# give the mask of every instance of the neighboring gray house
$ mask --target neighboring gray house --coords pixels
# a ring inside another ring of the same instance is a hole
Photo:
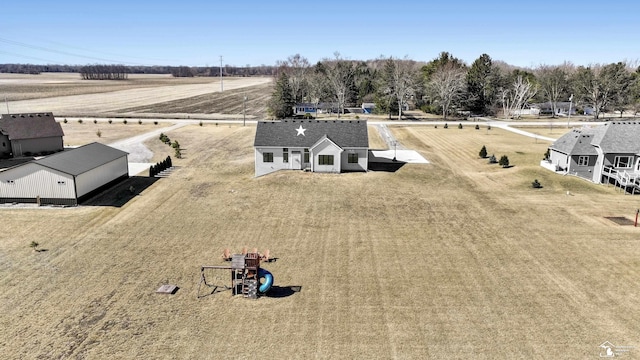
[[[254,144],[255,154],[255,177],[281,170],[309,170],[315,172],[331,172],[336,173],[348,171],[367,171],[368,163],[368,133],[366,121],[358,120],[345,121],[291,120],[270,122],[258,122]]]
[[[581,177],[597,183],[607,183],[614,179],[622,186],[631,186],[638,183],[640,176],[640,121],[630,120],[632,121],[614,121],[593,128],[575,129],[564,135],[549,147],[549,159],[544,161],[542,165],[553,170]]]
[[[0,156],[10,156],[17,157],[46,154],[49,154],[63,150],[63,138],[64,134],[61,126],[55,119],[51,113],[33,113],[29,114],[2,114],[0,118]]]
[[[32,203],[56,205],[75,205],[101,189],[129,177],[127,153],[100,143],[92,143],[86,145],[8,168],[0,172],[0,203]]]

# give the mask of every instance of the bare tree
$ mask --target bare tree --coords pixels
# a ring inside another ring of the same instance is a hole
[[[307,93],[306,88],[307,77],[310,70],[310,64],[307,59],[299,54],[291,55],[284,61],[278,61],[277,65],[278,65],[280,71],[285,71],[289,79],[295,103],[302,102]]]
[[[444,119],[446,120],[448,115],[450,106],[458,101],[462,95],[466,85],[466,70],[454,64],[446,64],[435,71],[431,76],[427,87],[432,97],[441,105]]]
[[[520,75],[518,75],[511,88],[509,89],[502,88],[499,93],[503,106],[503,110],[505,118],[508,118],[510,114],[514,114],[518,118],[520,117],[523,109],[537,93],[537,86],[533,85],[529,80]]]
[[[393,70],[392,79],[393,85],[392,89],[398,102],[398,119],[402,120],[402,114],[403,104],[408,100],[411,95],[414,95],[417,82],[417,78],[418,74],[415,62],[405,57],[403,60],[390,58],[393,60]]]
[[[334,52],[334,59],[324,59],[322,62],[324,71],[338,104],[338,119],[343,112],[344,114],[344,109],[346,101],[353,86],[355,74],[353,64],[353,62],[342,59],[339,52]]]
[[[574,81],[576,91],[584,101],[593,107],[594,114],[594,118],[598,119],[600,114],[607,106],[612,105],[616,108],[624,110],[623,104],[628,100],[624,97],[632,81],[632,76],[626,68],[624,63],[620,62],[603,66],[598,64],[587,67],[579,67],[576,72]]]
[[[541,89],[546,99],[550,102],[552,109],[552,117],[556,118],[557,108],[557,103],[566,89],[568,75],[561,67],[542,65],[537,70],[537,78]]]

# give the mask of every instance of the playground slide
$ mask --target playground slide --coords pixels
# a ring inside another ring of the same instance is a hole
[[[265,279],[264,283],[262,283],[258,289],[260,293],[265,293],[270,289],[273,284],[274,279],[272,274],[268,271],[262,268],[259,268],[258,272],[258,276],[259,278],[263,278]]]

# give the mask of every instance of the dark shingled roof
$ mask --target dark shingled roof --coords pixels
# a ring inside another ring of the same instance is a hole
[[[573,155],[598,155],[591,143],[598,129],[584,128],[586,129],[574,129],[564,135],[551,145],[551,148],[562,153]]]
[[[8,135],[9,140],[32,139],[52,137],[62,137],[64,134],[61,125],[57,122],[51,113],[33,113],[29,114],[2,114],[0,118],[0,132],[5,135]]]
[[[611,153],[627,153],[640,154],[640,121],[632,120],[634,121],[615,121],[607,123],[601,126],[601,131],[595,134],[592,145],[599,146],[603,152],[608,154]]]
[[[310,148],[320,139],[325,135],[337,145],[343,148],[368,148],[368,133],[366,121],[360,120],[347,120],[343,121],[325,120],[282,120],[284,121],[266,122],[258,122],[254,144],[255,147],[262,146],[294,148],[292,147]]]
[[[41,159],[35,160],[33,162],[41,165],[50,168],[75,176],[79,175],[124,156],[129,153],[95,142],[80,147],[51,155]]]

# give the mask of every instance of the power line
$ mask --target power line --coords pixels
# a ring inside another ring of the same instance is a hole
[[[43,51],[51,53],[82,58],[106,62],[117,63],[121,63],[135,65],[144,65],[146,64],[131,62],[124,62],[111,59],[102,58],[100,57],[89,56],[49,48],[25,43],[3,38],[0,38],[0,42],[12,45],[19,46],[31,49]]]

